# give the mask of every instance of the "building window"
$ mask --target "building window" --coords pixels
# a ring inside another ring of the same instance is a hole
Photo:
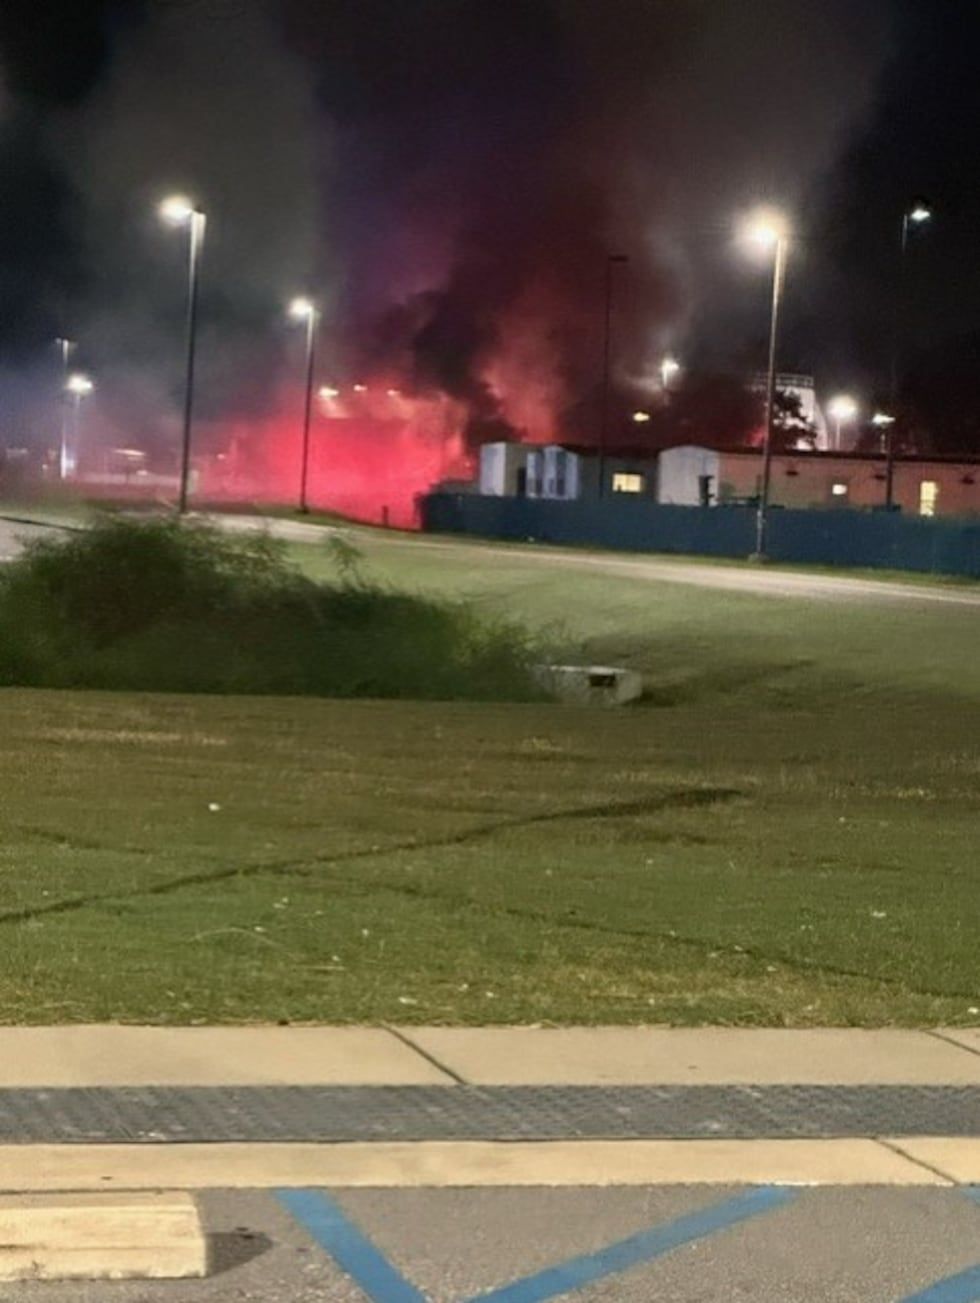
[[[848,485],[843,482],[834,482],[831,487],[832,496],[836,498],[846,498],[848,495]]]
[[[638,473],[617,472],[613,474],[612,485],[613,492],[636,493],[641,493],[645,491],[645,476]]]
[[[934,481],[922,481],[920,487],[919,514],[923,516],[934,516],[936,512],[939,493],[939,484]]]

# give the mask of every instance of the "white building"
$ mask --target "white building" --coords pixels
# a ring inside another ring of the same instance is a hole
[[[527,465],[530,448],[524,444],[501,441],[482,445],[480,449],[479,476],[479,494],[487,496],[525,496],[527,489]]]
[[[713,506],[718,500],[721,458],[719,452],[703,447],[690,445],[671,448],[661,452],[658,459],[657,503],[690,506]]]

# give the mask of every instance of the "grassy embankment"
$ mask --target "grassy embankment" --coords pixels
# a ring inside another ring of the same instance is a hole
[[[652,687],[649,704],[612,714],[553,706],[150,696],[9,689],[0,694],[0,1019],[29,1021],[117,1018],[176,1022],[249,1019],[820,1023],[977,1023],[980,1004],[980,665],[980,610],[927,600],[802,600],[720,592],[601,571],[588,556],[550,568],[488,548],[439,548],[374,534],[361,537],[372,574],[414,588],[473,599],[480,608],[563,629],[578,653],[642,667]],[[295,549],[311,572],[323,564],[315,550]]]

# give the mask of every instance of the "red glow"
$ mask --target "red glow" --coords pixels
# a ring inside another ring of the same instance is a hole
[[[414,399],[386,392],[397,387],[391,381],[373,382],[357,394],[350,385],[342,388],[337,398],[315,398],[310,437],[308,500],[311,508],[335,511],[354,519],[406,528],[418,528],[416,498],[443,479],[471,477],[473,467],[463,448],[463,411],[443,397]],[[209,501],[299,504],[302,439],[302,393],[284,393],[275,415],[250,420],[245,417],[223,427],[211,437],[211,445],[222,452],[199,460],[198,498]]]

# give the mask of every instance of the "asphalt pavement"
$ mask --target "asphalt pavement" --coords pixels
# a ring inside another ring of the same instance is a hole
[[[0,1285],[0,1303],[468,1303],[543,1303],[551,1298],[587,1303],[915,1303],[965,1303],[980,1298],[980,1198],[977,1191],[677,1186],[627,1189],[209,1191],[200,1198],[212,1256],[210,1278],[192,1282],[37,1284]]]

